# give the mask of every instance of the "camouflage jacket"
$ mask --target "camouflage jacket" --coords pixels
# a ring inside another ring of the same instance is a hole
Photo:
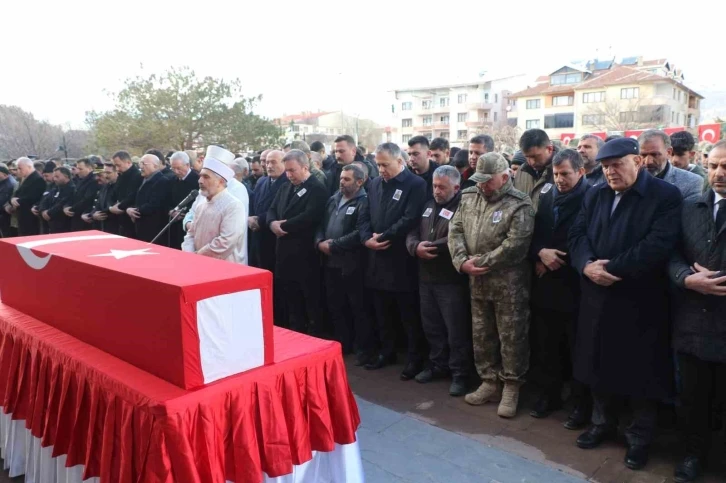
[[[448,238],[448,244],[454,266],[459,271],[462,264],[471,256],[479,259],[474,263],[479,267],[489,267],[494,271],[503,268],[518,266],[526,259],[533,233],[535,216],[530,197],[514,188],[510,180],[491,200],[487,200],[476,186],[463,190],[459,208],[450,222]]]

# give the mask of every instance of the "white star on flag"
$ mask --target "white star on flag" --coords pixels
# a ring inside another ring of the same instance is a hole
[[[118,260],[132,256],[154,255],[158,255],[158,253],[148,252],[152,248],[144,248],[146,249],[130,250],[122,250],[110,249],[110,253],[106,253],[93,255],[88,255],[91,257],[113,257]]]

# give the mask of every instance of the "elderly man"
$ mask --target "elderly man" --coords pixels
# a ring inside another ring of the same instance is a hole
[[[328,200],[325,209],[323,221],[319,226],[315,239],[315,245],[324,258],[323,262],[327,304],[336,338],[342,345],[344,353],[355,351],[357,355],[355,364],[359,366],[369,363],[374,347],[372,322],[369,318],[364,295],[363,270],[366,252],[361,242],[361,236],[370,230],[365,224],[367,219],[368,203],[367,193],[363,186],[366,177],[364,169],[354,164],[342,168],[339,191]]]
[[[299,140],[294,140],[291,144],[291,149],[297,149],[303,151],[306,155],[310,163],[310,172],[323,186],[327,186],[327,179],[325,173],[320,169],[316,167],[312,160],[312,153],[308,145],[305,141]]]
[[[434,172],[439,165],[437,162],[430,160],[431,152],[429,148],[429,139],[423,136],[414,136],[408,142],[408,153],[413,172],[423,179],[426,183],[426,201],[431,200],[433,196],[432,182]]]
[[[249,181],[250,173],[249,164],[247,160],[243,157],[239,157],[234,159],[233,163],[230,166],[234,173],[234,178],[239,182],[243,184],[247,190],[249,199],[251,199],[253,189]]]
[[[676,186],[681,191],[684,201],[698,201],[703,191],[704,179],[699,175],[677,168],[670,163],[670,158],[673,153],[670,138],[665,132],[658,130],[648,130],[641,134],[638,140],[640,144],[640,156],[647,171],[653,176]]]
[[[536,211],[540,196],[551,190],[553,186],[552,161],[558,150],[553,144],[545,131],[538,129],[530,129],[522,134],[519,141],[520,148],[527,161],[517,172],[514,183],[515,188],[529,195],[532,201],[533,207]]]
[[[251,215],[248,220],[248,227],[252,231],[251,244],[252,248],[251,259],[251,265],[274,272],[275,266],[275,253],[276,237],[269,229],[267,222],[267,214],[279,189],[289,182],[286,175],[283,162],[284,152],[277,150],[272,150],[262,154],[266,156],[267,175],[258,181],[251,210]]]
[[[200,195],[205,197],[206,201],[198,206],[193,220],[190,225],[181,250],[240,264],[246,264],[247,209],[242,202],[229,192],[227,185],[234,177],[234,172],[224,161],[226,155],[233,158],[234,154],[215,146],[209,146],[198,181]]]
[[[382,143],[376,150],[375,158],[381,175],[371,181],[369,194],[370,218],[370,232],[362,237],[368,252],[368,262],[365,279],[366,285],[373,293],[373,304],[378,324],[380,344],[380,355],[364,368],[371,370],[378,369],[395,362],[395,317],[398,316],[406,332],[407,342],[407,362],[399,377],[405,381],[412,379],[422,370],[425,357],[425,339],[420,322],[416,292],[418,285],[415,260],[408,255],[405,244],[408,233],[417,226],[426,196],[426,182],[406,169],[399,146],[392,143]]]
[[[118,151],[112,155],[112,161],[119,174],[115,194],[112,200],[112,204],[109,208],[109,213],[118,216],[119,228],[119,235],[131,238],[136,238],[136,233],[135,225],[132,218],[127,213],[127,209],[134,206],[137,194],[143,180],[140,170],[133,162],[129,153],[125,151]]]
[[[183,151],[176,151],[170,157],[170,164],[174,177],[171,182],[170,193],[171,193],[170,204],[172,210],[168,212],[170,219],[177,215],[173,209],[194,190],[199,188],[199,174],[191,168],[191,161],[187,153]],[[185,234],[182,222],[183,218],[180,214],[169,229],[169,247],[177,249],[181,249],[181,245],[184,239]]]
[[[625,433],[628,444],[624,465],[632,469],[642,468],[647,463],[648,451],[656,424],[657,402],[672,395],[673,373],[669,343],[670,325],[666,267],[679,237],[682,197],[676,187],[651,175],[644,169],[646,161],[639,154],[638,142],[629,138],[618,138],[605,144],[596,157],[602,164],[608,182],[592,188],[586,195],[582,207],[567,236],[572,266],[581,274],[581,301],[578,320],[574,372],[575,378],[591,387],[593,398],[592,426],[577,439],[577,445],[584,449],[597,447],[606,439],[615,437],[618,424],[616,403],[628,397],[635,416]]]
[[[91,211],[94,202],[99,189],[99,185],[94,172],[94,165],[89,158],[81,158],[76,164],[78,180],[75,185],[75,190],[71,202],[62,210],[71,220],[71,231],[83,231],[92,229],[91,225],[82,219],[83,214]]]
[[[475,366],[483,382],[476,391],[467,395],[464,400],[470,405],[481,405],[489,401],[495,402],[501,399],[498,409],[498,416],[510,418],[516,415],[519,397],[519,390],[529,366],[529,346],[528,339],[529,317],[530,267],[526,259],[533,232],[535,214],[528,196],[514,188],[509,175],[509,164],[499,153],[488,153],[479,158],[476,172],[470,177],[478,186],[463,190],[460,205],[450,224],[448,244],[454,266],[459,272],[469,275],[472,312],[472,331]]]
[[[564,149],[555,156],[553,163],[554,188],[541,196],[535,220],[535,228],[529,256],[536,268],[536,277],[532,285],[532,315],[531,334],[533,367],[537,372],[542,391],[530,414],[534,418],[543,418],[562,406],[561,394],[565,375],[570,373],[571,362],[574,345],[580,294],[580,276],[572,265],[567,244],[567,234],[581,208],[582,202],[590,186],[586,178],[583,158],[574,149]],[[582,429],[591,419],[591,406],[588,389],[578,382],[573,382],[572,389],[575,407],[565,424],[566,429]]]
[[[319,260],[316,254],[313,242],[318,224],[322,221],[327,195],[325,187],[312,177],[309,170],[310,163],[306,153],[297,149],[292,149],[282,159],[289,182],[281,187],[268,211],[266,221],[271,232],[277,237],[276,250],[275,278],[277,290],[283,292],[287,314],[287,324],[294,331],[305,332],[309,327],[313,334],[321,329],[316,324],[321,324],[320,299]]]
[[[452,166],[439,166],[433,173],[432,180],[433,198],[424,205],[419,224],[407,236],[406,243],[409,254],[418,258],[419,287],[422,327],[430,347],[429,356],[430,365],[414,377],[418,383],[425,383],[451,375],[453,379],[449,389],[450,396],[463,396],[468,388],[469,370],[471,363],[469,313],[469,299],[468,278],[456,271],[452,264],[448,246],[449,223],[459,207],[461,174]]]
[[[156,237],[167,224],[168,215],[171,180],[162,174],[163,165],[161,160],[156,155],[146,154],[141,159],[139,163],[143,180],[136,197],[135,206],[127,209],[126,213],[134,221],[136,228],[136,238],[143,241],[150,242]],[[157,239],[155,243],[164,246],[168,246],[168,238],[162,236]]]
[[[11,229],[11,214],[5,211],[5,206],[9,204],[17,184],[17,182],[10,172],[6,165],[0,163],[0,238],[7,238],[14,235],[14,230]]]
[[[42,177],[35,169],[32,160],[26,157],[22,157],[16,160],[16,164],[18,169],[18,174],[22,180],[20,185],[8,204],[4,207],[7,214],[17,213],[18,222],[18,236],[27,236],[38,235],[40,232],[40,224],[39,220],[32,212],[32,207],[38,203],[46,190],[46,184]]]
[[[586,181],[590,186],[595,186],[601,183],[605,182],[605,178],[602,167],[597,160],[597,154],[604,144],[604,141],[599,137],[592,134],[585,134],[580,139],[578,143],[577,150],[584,162]]]
[[[671,298],[674,324],[673,345],[677,352],[682,382],[681,394],[684,458],[675,471],[675,482],[690,482],[696,480],[701,473],[711,445],[710,423],[720,393],[722,405],[726,393],[726,282],[726,141],[719,141],[714,146],[708,157],[708,172],[710,188],[697,202],[684,202],[680,246],[671,257],[669,270],[670,278],[676,288]]]

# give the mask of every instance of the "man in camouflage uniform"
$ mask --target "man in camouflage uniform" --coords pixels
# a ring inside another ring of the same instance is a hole
[[[466,396],[466,402],[475,406],[502,399],[497,414],[502,417],[513,417],[516,413],[520,386],[529,367],[529,349],[528,338],[529,316],[530,268],[526,259],[533,232],[535,215],[529,196],[513,188],[507,161],[499,153],[487,153],[478,159],[476,172],[471,177],[478,185],[462,191],[460,206],[450,223],[448,241],[453,264],[457,270],[470,276],[473,342],[475,366],[483,382],[476,391]]]

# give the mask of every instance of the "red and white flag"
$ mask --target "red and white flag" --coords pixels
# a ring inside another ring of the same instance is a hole
[[[664,131],[669,136],[677,132],[685,131],[685,127],[674,127],[672,128],[665,128]]]
[[[604,141],[607,137],[607,132],[594,132],[590,134],[598,137]]]
[[[564,148],[567,148],[572,140],[575,138],[575,133],[565,133],[561,134],[561,141]]]
[[[702,125],[699,125],[699,141],[706,141],[712,143],[719,141],[721,136],[721,124],[706,124]]]
[[[626,138],[632,138],[637,140],[639,137],[644,131],[645,130],[629,130],[624,132],[624,134]]]

